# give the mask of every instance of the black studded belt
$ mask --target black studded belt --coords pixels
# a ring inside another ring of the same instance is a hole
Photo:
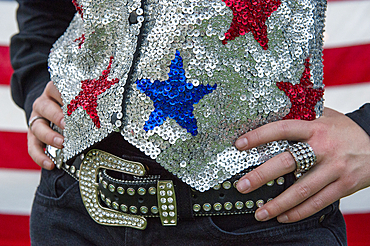
[[[73,164],[68,165],[61,160],[60,150],[54,152],[50,146],[46,151],[58,167],[62,169],[79,181],[82,200],[90,216],[99,224],[115,226],[126,226],[139,229],[146,229],[146,217],[159,217],[164,226],[177,224],[178,219],[188,219],[197,216],[211,216],[253,213],[256,209],[280,194],[295,181],[294,176],[290,174],[272,181],[252,192],[247,194],[240,194],[235,187],[238,179],[250,170],[241,173],[205,192],[200,192],[192,188],[173,176],[151,175],[146,174],[146,167],[139,162],[129,161],[103,151],[95,149],[91,150],[79,160],[75,160]]]

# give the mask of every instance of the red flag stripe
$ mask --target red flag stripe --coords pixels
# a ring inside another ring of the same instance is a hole
[[[347,233],[348,245],[351,246],[369,246],[370,244],[369,224],[370,218],[370,213],[363,213],[361,214],[345,214],[344,217],[346,222],[347,228]]]
[[[8,245],[17,246],[30,245],[29,228],[29,221],[30,217],[26,216],[10,215],[0,214],[0,245]]]
[[[369,66],[370,62],[370,44],[365,44],[367,45],[362,45],[346,47],[329,49],[324,49],[324,84],[327,86],[331,86],[351,84],[357,83],[370,82],[370,70]]]
[[[9,132],[0,131],[0,168],[26,169],[39,170],[40,168],[30,157],[27,152],[27,133]]]
[[[13,72],[13,70],[10,62],[9,47],[5,46],[0,46],[0,84],[5,85],[9,85],[10,83],[10,79]]]

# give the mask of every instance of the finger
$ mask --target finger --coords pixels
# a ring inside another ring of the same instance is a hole
[[[237,188],[239,192],[243,193],[247,193],[252,191],[262,186],[270,181],[275,179],[288,173],[292,172],[296,169],[296,165],[294,160],[292,156],[289,152],[284,152],[272,158],[252,171],[243,176],[237,183]]]
[[[298,221],[306,218],[314,214],[328,206],[341,198],[343,194],[338,195],[338,190],[343,190],[344,186],[343,188],[338,181],[330,184],[313,196],[312,196],[303,203],[278,216],[277,219],[280,223],[289,223]]]
[[[41,97],[37,99],[33,105],[33,114],[35,115],[39,115],[47,119],[62,129],[64,129],[65,124],[64,121],[64,117],[63,112],[59,104],[54,101],[49,99],[46,97]]]
[[[37,164],[43,168],[48,170],[52,170],[54,168],[54,164],[50,159],[44,152],[44,150],[45,144],[44,144],[35,137],[29,129],[28,134],[28,152],[31,157]]]
[[[235,143],[236,148],[240,150],[244,150],[259,146],[259,145],[274,141],[280,140],[282,139],[298,141],[303,141],[309,139],[312,135],[312,133],[310,125],[312,122],[300,120],[282,120],[267,124],[246,133],[237,139]]]
[[[317,170],[314,166],[311,170],[280,195],[257,210],[255,216],[257,220],[261,221],[265,221],[269,219],[273,218],[295,207],[299,204],[305,201],[331,183],[339,178],[335,175],[331,175],[331,172],[325,172],[321,170],[323,168],[317,168]]]
[[[50,123],[43,119],[38,119],[33,123],[32,128],[32,135],[36,137],[40,142],[53,146],[59,149],[63,147],[63,145],[64,137],[60,134],[50,128],[49,124]]]
[[[46,85],[45,90],[46,95],[53,99],[61,106],[63,105],[62,98],[61,100],[61,95],[60,93],[52,81],[51,81]]]

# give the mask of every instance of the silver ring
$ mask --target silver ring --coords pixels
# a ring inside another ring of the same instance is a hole
[[[36,116],[32,117],[29,121],[29,125],[28,123],[29,126],[29,128],[32,132],[32,126],[36,120],[43,119],[47,121],[49,121],[47,119],[41,116]]]
[[[312,148],[308,143],[302,142],[298,142],[291,145],[287,148],[287,151],[291,153],[294,159],[296,164],[296,168],[295,175],[297,179],[299,178],[306,172],[316,164],[317,158]]]

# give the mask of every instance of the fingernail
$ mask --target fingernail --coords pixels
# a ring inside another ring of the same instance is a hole
[[[247,138],[239,138],[235,143],[236,148],[240,149],[243,148],[247,147],[248,143],[248,142]]]
[[[282,215],[277,218],[280,223],[284,223],[288,222],[288,216],[286,215]]]
[[[268,214],[267,210],[263,209],[258,211],[257,211],[255,215],[256,220],[261,221],[267,220],[269,218],[269,214]]]
[[[47,160],[46,159],[43,163],[43,168],[49,170],[51,170],[53,167],[53,163],[51,161]]]
[[[63,117],[60,123],[60,124],[62,128],[63,129],[64,129],[66,124],[65,123],[64,119]]]
[[[55,137],[54,140],[55,145],[60,146],[62,146],[63,143],[63,139],[59,137]]]
[[[250,181],[247,179],[241,179],[243,180],[239,180],[237,184],[237,188],[239,192],[244,192],[248,191],[251,186]]]

